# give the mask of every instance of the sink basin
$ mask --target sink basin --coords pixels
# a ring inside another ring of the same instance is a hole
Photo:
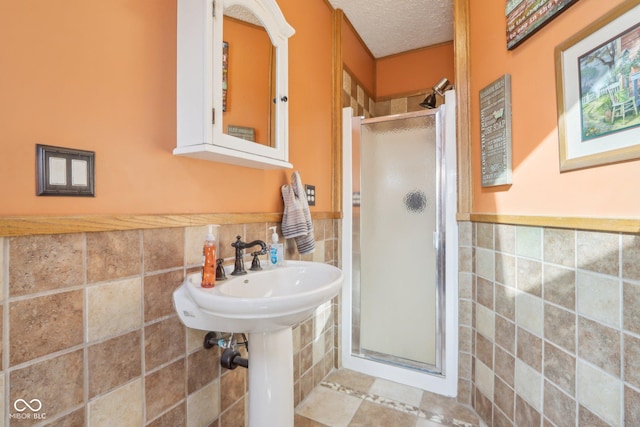
[[[238,276],[230,276],[213,288],[201,288],[201,273],[189,275],[173,295],[175,308],[182,322],[190,328],[221,332],[249,333],[249,427],[294,427],[294,422],[292,326],[309,317],[317,307],[330,300],[339,293],[343,280],[343,274],[340,269],[323,263],[296,261],[287,261],[285,266]]]
[[[213,288],[204,288],[200,287],[201,273],[196,273],[188,276],[181,287],[174,294],[174,299],[179,316],[187,327],[211,331],[230,332],[261,332],[286,328],[294,325],[310,316],[317,307],[335,297],[341,288],[343,277],[342,270],[324,263],[297,261],[287,261],[286,266],[256,272],[248,271],[248,274],[240,276],[228,276],[227,280],[220,282]]]

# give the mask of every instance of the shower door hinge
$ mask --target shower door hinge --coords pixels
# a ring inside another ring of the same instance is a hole
[[[215,17],[215,0],[213,0],[212,3],[212,16]]]
[[[437,249],[440,247],[440,242],[443,235],[443,233],[442,232],[434,231],[433,234],[433,246],[436,250]]]
[[[215,108],[213,108],[212,111],[212,124],[215,124]]]

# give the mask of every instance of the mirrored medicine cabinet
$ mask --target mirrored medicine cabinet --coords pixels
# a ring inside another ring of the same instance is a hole
[[[173,154],[261,169],[291,168],[288,158],[288,39],[295,31],[286,21],[275,0],[178,0],[177,58],[177,145]]]

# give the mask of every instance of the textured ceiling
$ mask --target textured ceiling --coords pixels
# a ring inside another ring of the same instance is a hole
[[[374,56],[378,58],[406,51],[453,40],[453,0],[328,0],[335,9],[342,9],[344,13]]]

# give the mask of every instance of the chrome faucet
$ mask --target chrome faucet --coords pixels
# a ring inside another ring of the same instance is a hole
[[[265,242],[261,240],[257,240],[247,243],[241,241],[241,236],[236,236],[236,241],[230,245],[235,248],[235,260],[234,269],[231,275],[242,275],[247,274],[244,267],[244,249],[250,248],[255,246],[260,245],[261,249],[260,251],[256,251],[251,253],[253,257],[252,264],[250,270],[254,271],[262,269],[260,265],[259,255],[267,254],[267,246]]]

